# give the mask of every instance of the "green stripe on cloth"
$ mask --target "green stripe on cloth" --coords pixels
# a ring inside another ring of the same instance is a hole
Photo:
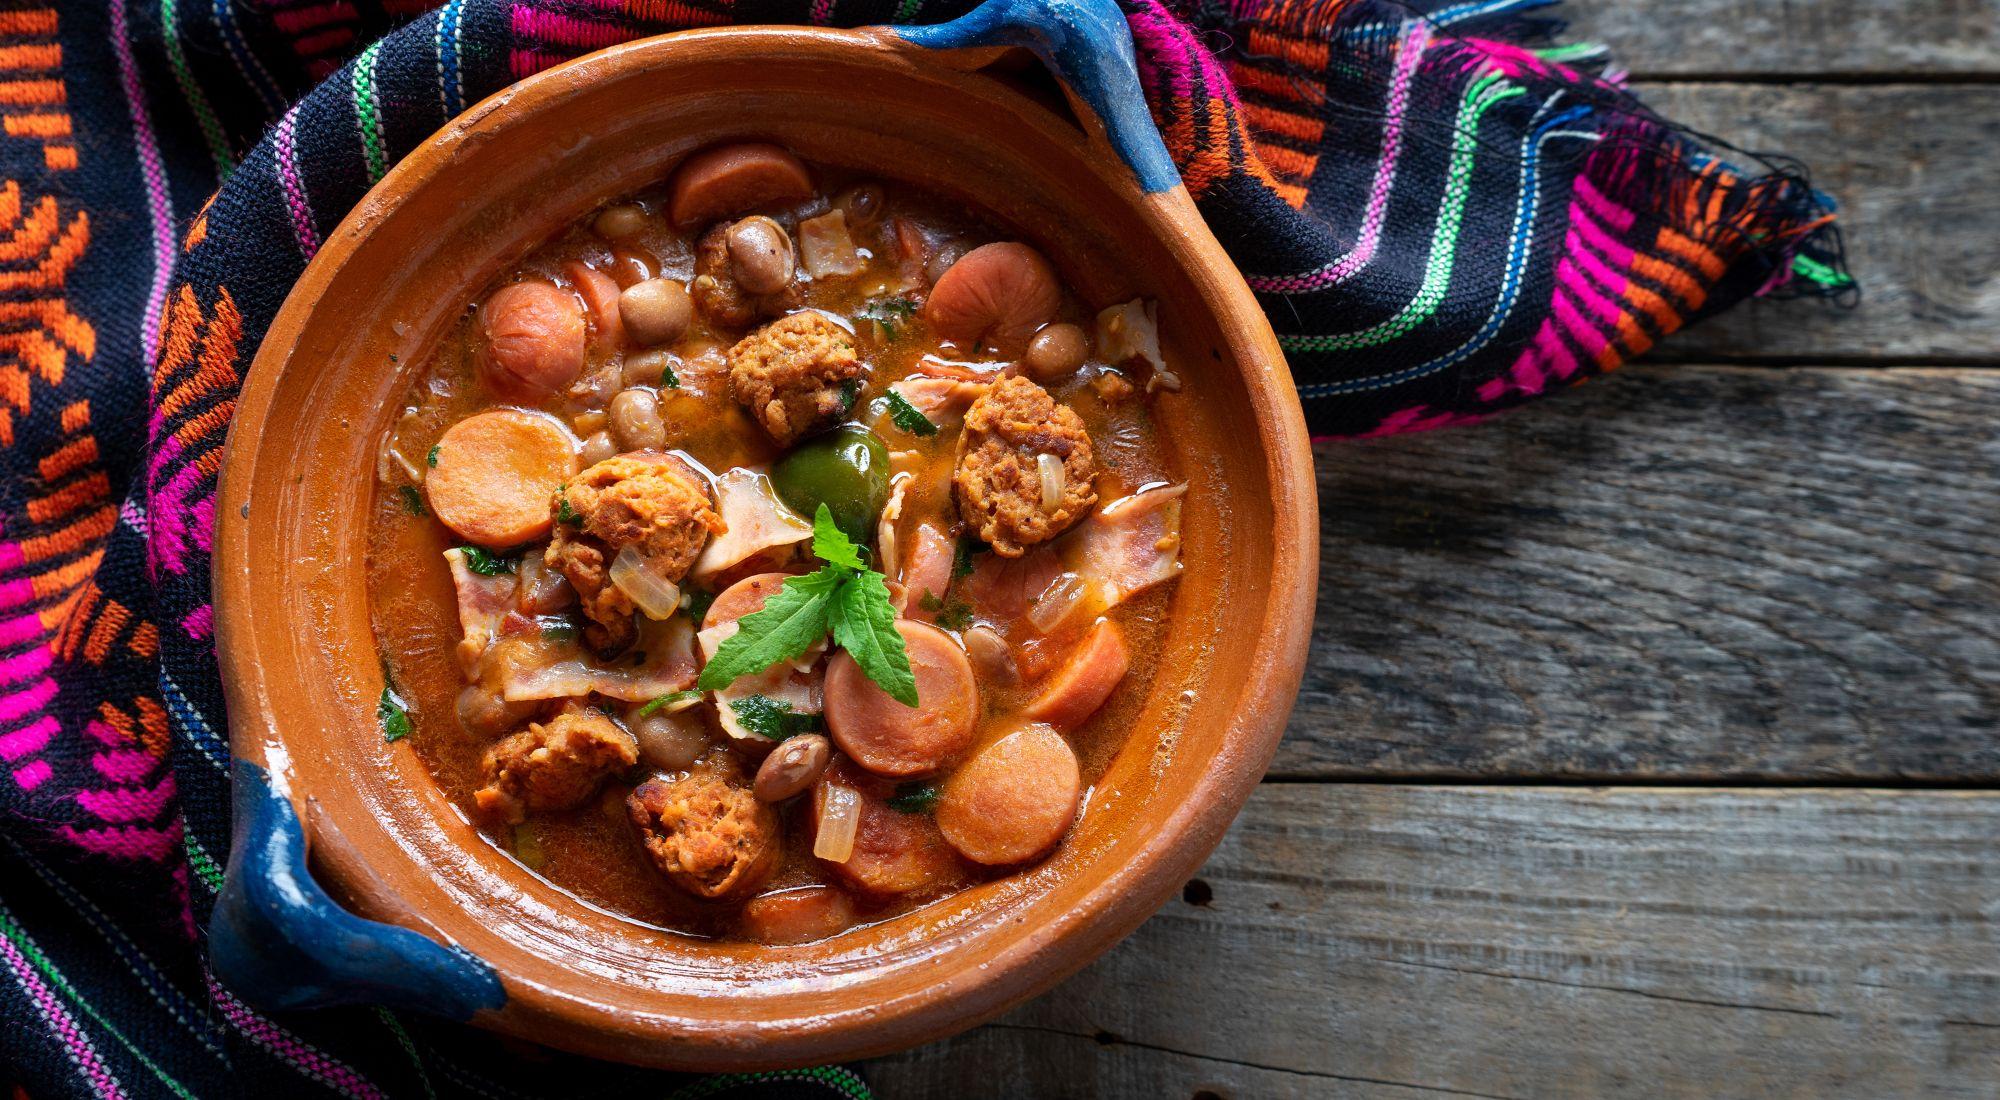
[[[1831,288],[1852,286],[1855,280],[1849,275],[1817,260],[1804,255],[1795,255],[1793,259],[1792,270],[1799,275],[1821,286]]]
[[[221,126],[206,99],[188,64],[184,44],[181,39],[176,0],[161,0],[160,7],[163,43],[175,81],[195,118],[216,168],[219,182],[226,181],[234,170],[235,163]]]
[[[380,45],[378,40],[362,51],[353,64],[351,81],[353,101],[370,185],[378,182],[386,172],[386,157],[381,138],[381,119],[375,85],[375,74]]]
[[[726,1090],[749,1084],[794,1081],[813,1082],[829,1086],[852,1100],[873,1100],[874,1094],[862,1080],[851,1071],[839,1066],[822,1066],[795,1070],[758,1073],[729,1073],[707,1077],[671,1094],[667,1100],[704,1100]]]
[[[48,959],[13,918],[12,914],[4,905],[0,905],[0,934],[13,944],[32,964],[48,983],[59,991],[115,1039],[171,1092],[184,1100],[196,1100],[189,1091],[159,1066],[117,1028],[93,1005],[82,996],[68,980]]]
[[[1324,335],[1282,335],[1279,342],[1284,349],[1321,352],[1357,349],[1388,343],[1408,334],[1434,314],[1450,282],[1478,143],[1477,132],[1485,113],[1497,103],[1526,93],[1524,88],[1503,81],[1499,74],[1489,74],[1467,87],[1455,127],[1445,186],[1423,279],[1415,296],[1398,314],[1370,328],[1351,333]]]

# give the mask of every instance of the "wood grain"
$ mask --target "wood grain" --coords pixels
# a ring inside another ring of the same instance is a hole
[[[2000,1078],[2000,795],[1938,792],[1616,790],[1265,784],[1190,891],[1121,946],[1057,990],[983,1030],[864,1067],[885,1100],[962,1100],[980,1096],[1471,1097],[1991,1096]]]
[[[1643,0],[1572,0],[1554,11],[1569,23],[1566,39],[1607,43],[1620,63],[1641,76],[1688,74],[1766,78],[1773,74],[1937,78],[1991,75],[2000,71],[2000,4],[1992,0],[1907,0],[1898,4],[1871,0],[1817,0],[1780,4],[1745,3],[1740,0],[1682,0],[1669,6]]]
[[[1726,137],[1743,148],[1784,154],[1809,167],[1814,185],[1838,200],[1852,269],[1864,287],[1860,307],[1842,311],[1817,302],[1754,301],[1673,336],[1655,355],[1686,360],[1741,356],[1763,359],[1843,362],[1929,358],[1952,362],[2000,362],[2000,268],[1991,243],[2000,239],[2000,209],[1988,200],[1996,147],[2000,149],[2000,87],[1903,85],[1846,87],[1673,83],[1641,85],[1638,90],[1655,110],[1679,123]]]
[[[2000,765],[2000,371],[1659,367],[1628,370],[1472,428],[1316,447],[1322,521],[1322,568],[1313,657],[1274,775],[1740,780],[1993,782]]]

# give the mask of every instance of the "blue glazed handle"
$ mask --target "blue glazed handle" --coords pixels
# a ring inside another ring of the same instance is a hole
[[[1023,47],[1034,53],[1098,119],[1112,148],[1136,176],[1142,190],[1149,194],[1170,190],[1181,181],[1147,107],[1140,83],[1129,25],[1116,0],[989,0],[957,20],[935,25],[895,27],[895,34],[914,44],[939,50],[998,45]]]
[[[360,1004],[416,1009],[464,1021],[483,1009],[499,1009],[506,1001],[504,989],[491,967],[462,948],[441,945],[411,930],[358,917],[339,907],[314,880],[307,865],[304,832],[290,799],[275,789],[268,771],[249,760],[233,761],[232,796],[235,835],[225,881],[209,925],[210,962],[219,980],[245,1001],[269,1011]]]

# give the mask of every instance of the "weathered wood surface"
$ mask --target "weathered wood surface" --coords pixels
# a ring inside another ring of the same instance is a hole
[[[1470,429],[1318,446],[1322,566],[1312,661],[1275,773],[1282,776],[1563,777],[1635,780],[1995,780],[2000,763],[2000,371],[1800,369],[1638,366]]]
[[[1838,199],[1852,268],[1864,287],[1860,306],[1844,312],[1811,302],[1753,302],[1669,338],[1655,354],[1680,359],[1727,357],[1818,362],[1929,359],[1941,362],[2000,362],[2000,207],[1989,200],[2000,130],[2000,86],[1772,86],[1670,83],[1641,85],[1638,90],[1660,114],[1700,130],[1724,135],[1746,149],[1784,153],[1809,167],[1814,185]]]
[[[1123,945],[1055,991],[981,1030],[864,1067],[885,1100],[970,1100],[977,1097],[1551,1097],[1992,1097],[2000,1084],[2000,798],[1988,793],[1403,787],[1384,785],[1265,784],[1188,895],[1206,902],[1174,901]]]
[[[1837,77],[1944,79],[1990,76],[2000,71],[2000,4],[1992,0],[1813,0],[1803,3],[1759,3],[1748,0],[1678,0],[1666,4],[1641,0],[1570,0],[1554,11],[1569,24],[1566,38],[1606,43],[1620,63],[1640,77],[1686,74],[1714,77],[1832,76]]]

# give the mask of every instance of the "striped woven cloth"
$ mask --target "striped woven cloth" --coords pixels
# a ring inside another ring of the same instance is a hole
[[[202,937],[228,847],[225,716],[213,658],[209,575],[215,473],[242,374],[285,294],[334,224],[405,152],[477,99],[561,60],[642,34],[726,22],[923,23],[961,14],[970,0],[450,0],[30,0],[0,7],[0,545],[0,964],[0,1064],[32,1097],[289,1095],[521,1097],[602,1094],[860,1096],[866,1088],[845,1070],[694,1082],[597,1065],[417,1016],[359,1009],[279,1016],[243,1003],[207,973]],[[1829,203],[1793,172],[1736,168],[1641,108],[1594,47],[1560,43],[1530,0],[1477,0],[1421,10],[1361,0],[1125,0],[1150,105],[1191,193],[1271,313],[1317,434],[1361,437],[1466,422],[1614,368],[1683,325],[1755,294],[1847,294]]]

